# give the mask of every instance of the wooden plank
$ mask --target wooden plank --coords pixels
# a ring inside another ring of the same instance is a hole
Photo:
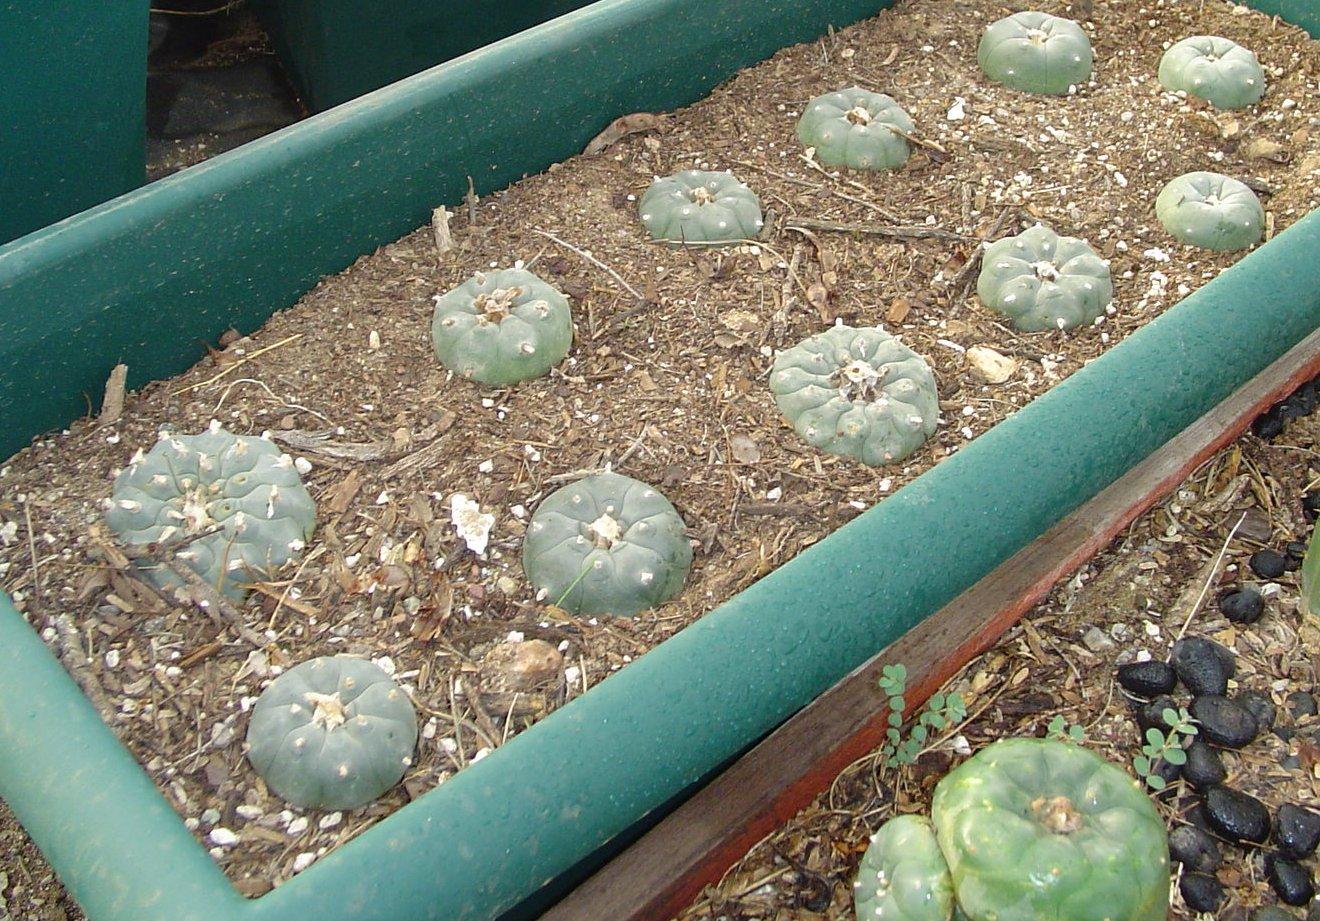
[[[911,712],[1043,599],[1058,582],[1077,570],[1148,509],[1170,493],[1205,461],[1241,435],[1259,414],[1320,372],[1320,329],[1207,414],[953,601],[820,696],[544,915],[541,921],[665,921],[691,903],[706,885],[714,883],[757,842],[802,809],[846,767],[882,743],[888,718],[876,683],[885,664],[903,663],[908,673],[907,704]]]

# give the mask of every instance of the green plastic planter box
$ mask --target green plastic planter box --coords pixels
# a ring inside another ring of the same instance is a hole
[[[93,921],[463,921],[530,917],[739,752],[1130,468],[1320,325],[1320,213],[1312,213],[1124,342],[915,481],[569,705],[258,900],[242,900],[17,611],[0,599],[0,795],[5,798]],[[723,0],[720,17],[696,17],[706,0],[605,0],[471,55],[450,62],[0,248],[0,457],[79,414],[117,361],[130,365],[134,384],[180,371],[200,357],[196,344],[232,326],[246,331],[358,256],[422,224],[436,204],[460,200],[470,174],[485,192],[574,153],[616,115],[690,103],[739,67],[877,11],[876,0]],[[1281,1],[1273,10],[1320,28],[1311,0]]]
[[[350,0],[252,0],[305,103],[314,111],[321,111],[586,5],[588,0]]]
[[[0,244],[141,186],[145,179],[145,107],[149,2],[143,0],[0,0],[0,173]]]

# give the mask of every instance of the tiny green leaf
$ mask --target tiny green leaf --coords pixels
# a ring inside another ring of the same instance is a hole
[[[1166,736],[1159,729],[1152,727],[1146,731],[1145,737],[1151,745],[1157,748],[1161,748],[1165,744]]]
[[[1139,775],[1145,777],[1150,771],[1151,764],[1148,758],[1139,754],[1133,758],[1132,762],[1134,768]]]
[[[1187,760],[1186,752],[1182,749],[1177,747],[1171,747],[1166,750],[1164,754],[1165,760],[1171,764],[1178,766],[1186,764]]]
[[[1167,785],[1165,780],[1157,774],[1152,773],[1145,776],[1146,783],[1155,791],[1162,791]]]

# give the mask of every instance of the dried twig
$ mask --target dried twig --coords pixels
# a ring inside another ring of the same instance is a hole
[[[647,299],[634,288],[616,271],[589,253],[577,247],[562,240],[549,232],[539,229],[534,229],[534,232],[569,250],[599,268],[605,271],[610,275],[639,302],[643,302]]]
[[[451,214],[446,207],[441,206],[433,210],[432,217],[432,225],[438,255],[443,255],[454,247],[454,243],[450,229],[450,220]]]
[[[363,444],[332,441],[327,434],[295,430],[279,431],[271,431],[271,438],[295,450],[332,458],[364,462],[378,461],[398,456],[402,453],[391,440],[384,440]]]
[[[477,225],[478,207],[479,199],[476,192],[472,177],[467,176],[468,190],[465,196],[465,201],[468,213],[468,219],[470,227]]]
[[[275,343],[252,352],[207,380],[174,391],[172,395],[181,395],[205,387],[222,379],[245,364],[262,355],[302,338],[303,333],[297,333]]]
[[[949,282],[949,289],[962,292],[958,299],[959,303],[966,297],[965,284],[982,261],[985,245],[993,239],[1001,231],[1009,216],[1015,210],[1010,206],[1003,209],[990,227],[979,239],[976,246],[964,264]]]
[[[23,503],[25,521],[30,557],[30,565],[33,588],[30,599],[30,603],[34,609],[40,608],[41,585],[37,549],[30,508],[30,500]]]
[[[90,661],[84,651],[79,633],[68,614],[60,614],[53,618],[52,623],[56,633],[58,655],[65,667],[97,709],[104,714],[112,714],[116,712],[116,708],[106,694],[98,679],[92,670]]]
[[[583,156],[594,156],[603,152],[611,146],[629,135],[656,130],[664,124],[665,116],[644,112],[639,112],[622,116],[616,119],[586,145]]]
[[[122,414],[125,397],[126,376],[128,370],[127,365],[121,363],[115,366],[109,375],[105,388],[102,406],[98,419],[99,425],[108,425],[118,421]]]
[[[800,228],[825,231],[852,232],[901,239],[931,239],[962,240],[974,239],[966,235],[932,226],[885,225],[839,222],[807,218],[793,218],[785,221],[787,229]]]
[[[1230,544],[1238,530],[1246,519],[1247,515],[1243,513],[1228,534],[1218,554],[1210,566],[1209,571],[1199,594],[1192,605],[1183,624],[1178,633],[1177,639],[1182,639],[1215,579],[1226,555]]]

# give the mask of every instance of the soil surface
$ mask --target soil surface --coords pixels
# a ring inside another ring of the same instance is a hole
[[[1095,79],[1069,98],[1031,97],[986,82],[974,63],[980,30],[1009,10],[990,1],[917,0],[746,70],[691,108],[655,120],[597,155],[576,158],[480,202],[451,203],[454,247],[441,255],[427,227],[358,260],[249,336],[230,335],[190,372],[129,395],[122,417],[110,425],[83,421],[22,451],[0,468],[0,581],[96,699],[112,726],[244,892],[259,894],[601,680],[932,466],[1148,321],[1239,258],[1177,245],[1153,219],[1153,199],[1168,178],[1203,168],[1237,175],[1261,191],[1273,235],[1317,205],[1320,152],[1316,99],[1319,47],[1296,28],[1224,3],[1085,3],[1097,60]],[[302,560],[254,593],[239,615],[265,642],[259,649],[197,611],[168,606],[105,561],[99,509],[115,472],[164,428],[197,432],[215,418],[237,433],[267,432],[312,466],[305,479],[319,504],[318,530]],[[394,674],[416,700],[423,727],[417,759],[402,785],[368,808],[349,814],[294,811],[268,793],[242,756],[247,711],[270,677],[304,658],[337,652],[371,657]],[[574,618],[536,601],[518,565],[522,533],[531,510],[555,487],[606,466],[658,486],[683,514],[698,553],[687,589],[670,603],[633,619]],[[765,381],[774,353],[836,322],[885,326],[932,364],[944,418],[936,435],[902,465],[877,469],[818,453],[800,441],[778,413]],[[572,297],[578,338],[568,359],[548,377],[509,390],[489,391],[445,374],[428,343],[432,297],[480,270],[521,262]],[[1087,240],[1111,261],[1116,293],[1111,315],[1070,333],[1018,334],[970,295],[979,243],[1040,223]],[[635,204],[654,176],[692,167],[731,170],[758,192],[771,220],[764,239],[720,251],[672,249],[647,242]],[[834,173],[804,158],[793,129],[805,103],[817,94],[855,84],[894,95],[916,121],[917,150],[903,170],[884,174]],[[1262,104],[1231,115],[1161,92],[1153,75],[1165,44],[1202,32],[1228,35],[1257,51],[1271,83]],[[510,696],[486,654],[499,643],[538,638],[557,646],[565,660],[552,680]],[[496,520],[487,553],[466,553],[449,522],[453,494],[475,498]],[[970,370],[967,349],[988,345],[1015,364],[1007,381],[990,385]],[[862,232],[823,229],[831,222],[862,226]]]

